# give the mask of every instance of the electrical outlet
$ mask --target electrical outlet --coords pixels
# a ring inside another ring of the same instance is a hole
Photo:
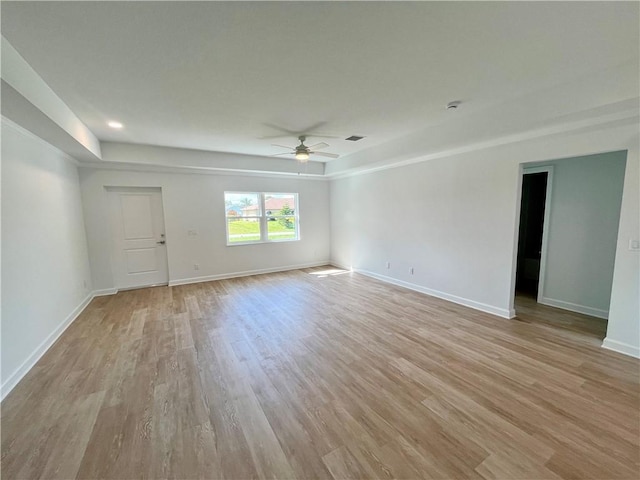
[[[629,244],[629,250],[636,251],[640,250],[640,240],[630,239]]]
[[[200,266],[199,268],[199,264],[195,263],[193,266],[194,270],[197,270],[195,271],[199,270]]]
[[[389,269],[390,269],[390,262],[386,262],[386,268]]]
[[[197,236],[198,234],[197,230],[188,230],[187,234],[189,235],[187,236]]]
[[[409,272],[412,276],[414,273],[414,269],[412,266],[409,271]]]

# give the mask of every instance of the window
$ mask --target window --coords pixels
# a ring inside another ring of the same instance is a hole
[[[226,192],[225,193],[225,201],[227,245],[233,245],[264,242],[299,241],[298,193]]]

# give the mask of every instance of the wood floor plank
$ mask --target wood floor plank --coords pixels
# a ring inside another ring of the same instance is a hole
[[[344,447],[340,447],[323,456],[323,460],[331,473],[334,479],[351,479],[356,480],[366,478],[370,478],[367,471],[365,469],[351,453]]]
[[[122,447],[127,417],[126,406],[118,404],[114,406],[104,406],[99,412],[95,421],[91,435],[89,439],[78,471],[77,478],[117,478],[118,472],[130,453],[123,450]]]
[[[634,479],[640,477],[640,361],[599,348],[607,325],[601,320],[540,305],[530,298],[517,298],[518,318],[507,320],[328,266],[190,285],[142,289],[96,298],[1,404],[1,466],[3,478],[81,479],[178,478],[229,479],[459,478],[496,479]]]
[[[54,451],[48,456],[46,464],[39,477],[50,479],[65,479],[74,478],[77,474],[98,413],[104,397],[104,392],[98,392],[87,395],[77,406],[64,421],[66,428],[62,435],[62,439],[54,447]]]
[[[253,351],[249,349],[246,341],[233,343],[234,350],[241,361],[245,363],[249,381],[258,401],[295,473],[297,478],[331,478],[320,457],[341,445],[331,433],[318,425],[314,417],[306,415],[297,404],[285,395],[281,395],[266,375],[257,361]],[[313,445],[313,452],[309,449],[299,449],[300,445]]]
[[[488,480],[508,478],[516,480],[525,480],[542,478],[546,479],[557,480],[561,478],[542,464],[538,464],[521,455],[514,455],[512,451],[508,454],[506,453],[493,453],[482,462],[475,470],[484,478]]]

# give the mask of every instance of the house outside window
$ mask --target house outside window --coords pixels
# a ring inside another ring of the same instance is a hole
[[[225,206],[227,245],[235,245],[271,242],[295,241],[300,239],[299,225],[298,193],[235,192],[225,192]]]

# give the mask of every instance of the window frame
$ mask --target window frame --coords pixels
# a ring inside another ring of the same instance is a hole
[[[237,246],[270,243],[280,243],[301,241],[301,228],[299,210],[299,192],[267,192],[245,191],[224,191],[225,211],[225,226],[226,246],[230,247]],[[259,224],[259,232],[260,236],[259,240],[253,240],[237,242],[230,242],[229,233],[229,219],[234,217],[227,216],[226,205],[226,194],[258,195],[260,216],[256,216],[238,217],[245,219],[257,219]],[[296,228],[295,230],[297,237],[277,240],[269,240],[268,226],[269,218],[276,218],[276,221],[281,218],[294,218]],[[267,196],[273,196],[276,195],[293,195],[295,206],[293,215],[276,215],[272,214],[268,215],[265,204]]]

